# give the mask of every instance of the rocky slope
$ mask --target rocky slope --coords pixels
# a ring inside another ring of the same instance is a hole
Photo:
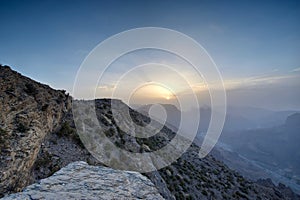
[[[295,113],[287,117],[286,121],[283,125],[279,125],[269,128],[264,128],[233,132],[226,132],[221,139],[226,144],[230,146],[233,152],[238,152],[238,156],[239,156],[247,160],[263,170],[267,176],[271,178],[275,183],[281,182],[287,184],[295,191],[300,192],[300,154],[299,150],[300,136],[299,132],[300,124],[300,113]],[[243,168],[248,171],[248,175],[253,177],[258,170],[249,165],[249,168]],[[233,163],[232,167],[240,171],[239,163]]]
[[[6,66],[0,66],[0,146],[1,150],[0,177],[0,195],[6,193],[19,191],[31,182],[31,169],[35,161],[43,140],[47,133],[56,131],[61,125],[65,114],[70,110],[71,104],[71,99],[64,91],[52,90],[49,86],[38,83],[30,79],[25,77]]]
[[[76,162],[70,164],[64,168],[63,168],[50,177],[42,180],[38,183],[26,187],[23,192],[9,195],[2,200],[25,199],[83,199],[96,200],[118,199],[122,200],[137,199],[158,200],[162,200],[163,198],[159,193],[151,181],[139,173],[135,172],[122,171],[104,167],[97,166],[90,166],[84,162]]]
[[[12,192],[19,191],[30,183],[48,177],[71,162],[82,160],[94,165],[104,165],[92,157],[82,144],[77,134],[74,124],[71,108],[71,98],[62,91],[57,91],[22,76],[6,67],[1,67],[0,73],[1,79],[0,83],[1,107],[1,172],[0,194],[4,195]],[[162,196],[167,199],[296,199],[300,199],[289,188],[267,184],[263,181],[256,183],[249,181],[230,169],[210,155],[203,159],[198,158],[199,147],[193,143],[190,148],[175,162],[163,169],[145,174],[154,184]],[[129,152],[152,152],[168,144],[176,134],[165,126],[154,136],[147,138],[137,138],[123,131],[121,126],[132,127],[127,117],[122,110],[129,107],[119,100],[99,99],[95,101],[97,118],[101,126],[101,133],[117,146]],[[130,116],[136,125],[146,126],[151,122],[149,118],[132,109],[129,109]],[[122,156],[115,159],[119,166],[137,165],[137,163],[131,163]],[[117,102],[117,115],[121,117],[117,120],[112,116],[111,101]],[[88,104],[89,100],[80,102]],[[109,152],[98,152],[104,155]],[[154,166],[158,163],[147,163]],[[116,122],[121,119],[121,125]],[[105,159],[109,158],[108,154]]]
[[[277,187],[273,184],[267,184],[263,181],[256,183],[246,179],[236,172],[233,171],[210,155],[201,160],[198,156],[199,149],[197,145],[193,144],[182,156],[178,161],[167,167],[155,172],[145,173],[156,186],[165,199],[171,199],[233,199],[297,199],[298,197],[288,188],[281,185]],[[99,122],[104,129],[106,136],[118,146],[131,152],[135,152],[152,151],[165,145],[175,134],[165,126],[158,135],[149,139],[136,138],[123,132],[116,124],[111,114],[111,100],[107,99],[100,99],[96,101],[96,110]],[[52,166],[54,160],[60,160],[56,163],[59,169],[60,164],[68,161],[65,155],[70,155],[84,150],[79,141],[69,138],[70,132],[75,132],[75,128],[72,119],[72,114],[66,119],[67,127],[58,134],[51,134],[52,139],[44,142],[43,152],[39,154],[38,160],[47,158],[48,160],[50,155],[55,156],[56,159],[51,158],[47,164],[42,165],[34,172],[43,178],[49,176],[51,172],[41,175],[40,171],[44,172]],[[130,109],[130,115],[137,123],[146,125],[149,121],[149,118],[139,113],[134,110]],[[117,100],[120,108],[126,106],[123,102]],[[81,155],[76,159],[87,159],[85,156]],[[95,161],[90,157],[87,162],[94,163]],[[77,147],[72,148],[72,145]]]
[[[145,173],[156,185],[159,189],[162,195],[167,199],[233,199],[298,199],[299,197],[292,192],[289,188],[277,187],[274,185],[257,183],[247,180],[238,173],[229,169],[224,163],[216,160],[213,156],[209,155],[203,159],[198,158],[199,147],[193,143],[189,149],[175,162],[164,168],[155,172]],[[119,147],[131,152],[152,152],[168,144],[175,134],[168,127],[163,127],[159,133],[149,138],[137,138],[125,133],[118,127],[116,122],[112,115],[111,100],[115,103],[119,104],[117,114],[125,124],[127,120],[122,110],[128,106],[120,101],[104,99],[95,100],[96,112],[99,122],[104,129],[106,136]],[[134,122],[142,126],[146,126],[151,119],[129,108],[130,115]],[[137,135],[139,130],[135,129]]]

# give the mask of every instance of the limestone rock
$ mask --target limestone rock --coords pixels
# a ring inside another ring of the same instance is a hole
[[[10,69],[9,67],[0,65],[0,147],[1,151],[0,158],[0,197],[7,193],[19,191],[30,183],[31,179],[30,171],[35,161],[42,142],[46,134],[54,131],[59,128],[66,113],[71,107],[71,98],[63,91],[53,89],[46,85],[34,81]]]
[[[24,199],[92,199],[101,199],[105,200],[114,199],[140,199],[159,200],[163,199],[151,181],[147,178],[139,173],[135,172],[124,171],[98,166],[91,166],[84,162],[74,162],[63,168],[50,177],[42,180],[38,183],[26,187],[24,191],[20,193],[12,194],[3,198],[3,200]]]

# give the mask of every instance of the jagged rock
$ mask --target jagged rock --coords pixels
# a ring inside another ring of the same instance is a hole
[[[9,67],[0,65],[0,147],[1,151],[0,158],[0,197],[7,193],[19,191],[24,187],[30,183],[31,179],[30,171],[35,161],[42,142],[46,134],[54,131],[58,129],[62,123],[64,116],[71,107],[71,98],[63,91],[55,90],[47,86],[34,81],[10,69]]]
[[[24,191],[20,193],[12,194],[3,198],[3,200],[24,199],[81,199],[101,199],[105,200],[114,199],[139,199],[158,200],[162,200],[163,198],[149,179],[139,173],[126,171],[116,170],[109,168],[97,166],[91,166],[84,162],[74,162],[63,168],[48,178],[42,180],[38,183],[26,187]]]

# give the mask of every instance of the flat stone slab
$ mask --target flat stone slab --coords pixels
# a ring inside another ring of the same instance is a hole
[[[41,199],[78,199],[83,200],[104,199],[102,200],[114,199],[118,200],[123,199],[140,199],[159,200],[164,199],[159,193],[152,182],[146,177],[137,172],[122,171],[100,166],[91,166],[84,162],[81,161],[72,163],[58,171],[50,177],[42,180],[38,183],[26,187],[22,192],[10,195],[1,199],[5,200],[20,199],[24,200]]]

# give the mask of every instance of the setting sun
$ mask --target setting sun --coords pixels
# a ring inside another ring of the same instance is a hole
[[[169,88],[165,87],[162,85],[154,83],[150,83],[150,84],[139,87],[132,95],[133,98],[141,99],[141,98],[145,99],[144,98],[155,100],[153,99],[160,100],[168,100],[168,101],[175,98],[175,96],[174,94]]]

